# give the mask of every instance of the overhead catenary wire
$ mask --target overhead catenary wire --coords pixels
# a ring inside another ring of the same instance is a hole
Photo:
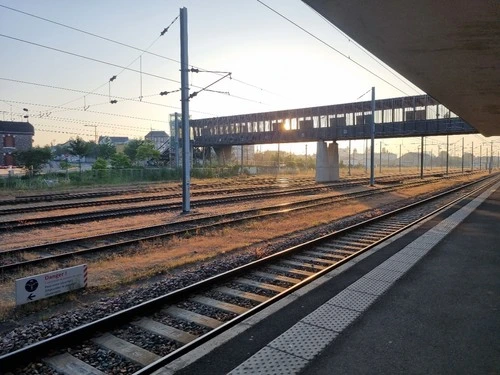
[[[126,70],[141,74],[141,72],[138,70],[112,63],[78,54],[72,52],[66,51],[52,47],[43,45],[33,42],[5,35],[6,34],[0,34],[0,37],[4,37],[10,39],[22,42],[55,51],[81,58],[100,63],[121,68],[124,70]],[[167,77],[163,77],[158,75],[144,72],[142,74],[180,84],[180,81],[175,80]],[[61,106],[65,105],[80,99],[82,99],[79,98],[65,103]],[[99,88],[109,84],[109,80],[104,84],[99,87]],[[203,87],[193,85],[193,87],[203,89]]]
[[[131,101],[138,102],[146,104],[154,105],[179,110],[179,107],[171,106],[163,104],[146,101],[142,101],[137,98],[130,98],[113,95],[107,94],[103,94],[70,88],[61,87],[57,86],[19,80],[11,79],[3,77],[0,77],[0,80],[16,83],[31,85],[48,88],[61,90],[85,94],[85,96],[90,95],[114,98],[119,99],[125,101]],[[143,98],[155,96],[161,96],[161,92],[157,94],[143,96]],[[204,114],[210,114],[203,112],[198,112]],[[97,105],[96,103],[91,106]],[[101,104],[107,104],[107,102]],[[61,105],[62,108],[65,105]],[[191,112],[197,112],[196,110]]]
[[[310,7],[314,12],[328,24],[347,39],[351,44],[351,42],[360,50],[386,70],[397,79],[414,91],[419,94],[423,93],[421,90],[417,90],[416,86],[412,83],[411,85],[406,81],[402,79],[400,75],[378,58],[368,51],[339,28],[331,22],[323,15],[314,8]]]
[[[150,125],[138,126],[139,125],[130,126],[113,123],[104,122],[100,121],[79,119],[64,117],[56,117],[52,116],[48,117],[43,115],[42,116],[36,115],[32,115],[31,117],[36,119],[37,124],[40,119],[48,121],[52,121],[72,123],[83,125],[96,125],[102,127],[116,129],[144,130],[150,129]],[[23,113],[17,112],[13,114],[20,117]]]
[[[24,11],[0,4],[0,7],[31,17],[63,27],[78,32],[125,47],[139,51],[144,54],[148,54],[163,59],[180,64],[179,60],[162,55],[153,52],[147,51],[151,46],[146,49],[142,49],[132,45],[125,43],[109,38],[90,32],[71,26],[43,17]],[[254,88],[263,92],[266,92],[273,95],[280,96],[282,95],[273,92],[264,88],[258,86],[233,77],[233,81],[237,82],[243,85]],[[168,29],[178,17],[176,17],[172,23],[165,29]],[[191,67],[201,69],[203,69],[194,65],[190,65]],[[102,87],[102,86],[94,90],[95,91]],[[68,102],[63,105],[69,104]]]
[[[379,75],[339,50],[315,35],[309,31],[287,17],[260,0],[256,0],[256,1],[293,25],[312,37],[318,41],[334,51],[343,57],[347,59],[356,65],[387,84],[397,90],[408,96],[410,95],[404,91],[400,88],[396,86]]]
[[[107,65],[116,67],[137,73],[142,73],[138,70],[127,67],[122,66],[117,64],[94,58],[90,57],[67,51],[53,47],[48,46],[37,43],[14,37],[3,34],[0,34],[0,37],[2,37],[21,42],[32,45],[51,50],[77,57],[91,61]],[[156,78],[180,84],[180,81],[166,77],[160,76],[152,73],[142,72],[144,74]],[[107,80],[106,84],[109,82]]]
[[[110,116],[127,118],[131,119],[149,121],[154,122],[165,123],[165,120],[161,120],[151,119],[133,116],[116,114],[112,113],[87,110],[86,112]],[[45,104],[40,104],[28,102],[10,100],[4,99],[0,99],[5,102],[25,105],[28,106],[33,106],[53,108],[57,109],[58,108],[62,108],[61,106],[57,106]],[[66,107],[65,109],[84,112],[84,109],[79,107],[77,108],[70,108]]]

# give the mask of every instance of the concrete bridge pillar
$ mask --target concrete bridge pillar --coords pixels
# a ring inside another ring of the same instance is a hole
[[[330,182],[339,180],[339,162],[338,145],[335,141],[328,145],[325,141],[320,141],[317,143],[316,164],[316,182]]]
[[[226,146],[219,146],[213,147],[215,152],[217,156],[217,160],[219,165],[225,165],[231,160],[232,154],[232,147],[233,146],[230,145]]]

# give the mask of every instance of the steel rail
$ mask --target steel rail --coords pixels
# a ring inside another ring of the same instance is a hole
[[[39,265],[47,262],[66,259],[72,257],[121,248],[141,242],[171,237],[191,231],[203,231],[215,229],[221,226],[229,226],[246,221],[264,218],[300,210],[304,210],[318,207],[328,203],[338,202],[352,198],[360,198],[395,190],[403,186],[394,187],[390,186],[359,192],[353,192],[335,196],[310,199],[304,201],[280,204],[263,208],[252,209],[200,218],[193,219],[167,224],[162,224],[146,227],[75,239],[67,240],[21,248],[7,250],[0,252],[4,256],[14,255],[18,253],[39,251],[50,252],[58,251],[57,247],[72,245],[74,246],[80,243],[102,241],[112,237],[125,235],[134,236],[138,233],[140,237],[92,247],[60,254],[51,255],[40,258],[0,265],[0,274],[17,270],[24,267]],[[164,233],[158,233],[154,235],[140,235],[142,231],[164,231]],[[419,181],[412,184],[408,184],[403,187],[423,184]],[[174,229],[180,225],[181,229]]]
[[[97,331],[106,331],[125,323],[138,316],[149,313],[167,304],[171,304],[186,296],[207,288],[208,286],[225,281],[285,257],[311,248],[339,236],[347,234],[370,225],[392,217],[445,196],[451,192],[445,192],[376,217],[335,232],[287,249],[196,283],[108,316],[57,335],[45,340],[0,356],[0,364],[3,369],[9,370],[24,364],[27,358],[38,358],[45,355],[50,350],[67,345],[92,337]],[[258,311],[259,311],[301,287],[389,238],[462,200],[467,198],[496,182],[499,177],[489,178],[477,188],[447,203],[427,214],[419,217],[414,221],[401,227],[369,244],[358,251],[306,278],[285,291],[273,297],[231,320],[196,339],[136,372],[135,374],[148,374],[199,345]],[[467,185],[467,187],[479,183],[475,182]]]

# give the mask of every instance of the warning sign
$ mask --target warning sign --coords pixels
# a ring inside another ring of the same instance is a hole
[[[19,305],[49,297],[71,291],[77,289],[87,287],[87,265],[80,265],[34,276],[31,276],[16,280],[16,304]]]

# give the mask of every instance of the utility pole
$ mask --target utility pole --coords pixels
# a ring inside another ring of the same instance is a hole
[[[280,172],[280,143],[278,143],[278,147],[277,160],[278,164],[277,169],[277,173],[279,176]]]
[[[472,141],[471,152],[471,172],[473,171],[474,167],[474,144]]]
[[[349,140],[349,144],[348,153],[349,153],[348,160],[348,175],[351,176],[351,140]]]
[[[371,156],[370,177],[370,186],[374,186],[375,182],[374,175],[374,150],[375,124],[374,119],[375,121],[375,87],[372,87],[371,111]]]
[[[446,154],[446,175],[448,175],[449,169],[449,135],[447,135],[447,139]]]
[[[305,148],[305,167],[306,171],[308,169],[307,164],[308,166],[307,161],[308,157],[307,152],[308,145],[306,143]]]
[[[368,146],[367,148],[368,141],[369,140],[365,139],[365,173],[367,173],[368,169]]]
[[[243,174],[244,157],[244,146],[242,143],[241,148],[241,172],[239,173]]]
[[[420,178],[423,179],[423,174],[424,156],[424,138],[422,135],[421,140],[421,145],[420,152],[421,150],[420,157]]]
[[[379,149],[379,171],[381,174],[382,170],[382,143],[380,140]]]
[[[176,112],[175,111],[174,124],[174,142],[175,162],[175,166],[178,170],[180,162],[179,151],[179,119],[178,115],[180,115]]]
[[[401,151],[402,147],[401,143],[399,146],[399,173],[401,173],[402,159],[401,160],[402,155]]]
[[[188,73],[189,69],[188,58],[188,47],[187,10],[185,7],[180,9],[180,40],[181,74],[181,97],[182,119],[182,139],[183,143],[182,152],[183,200],[182,205],[184,213],[190,213],[190,142],[189,119],[189,77]]]
[[[482,170],[482,144],[480,144],[480,151],[479,166],[479,170]]]
[[[93,127],[94,129],[95,142],[97,145],[98,140],[97,131],[97,125],[83,125],[86,127]]]
[[[462,137],[462,175],[464,172],[464,137]]]
[[[493,161],[493,141],[491,141],[491,147],[490,156],[491,154],[490,159],[491,157],[490,162],[489,172],[490,174],[492,173]]]

